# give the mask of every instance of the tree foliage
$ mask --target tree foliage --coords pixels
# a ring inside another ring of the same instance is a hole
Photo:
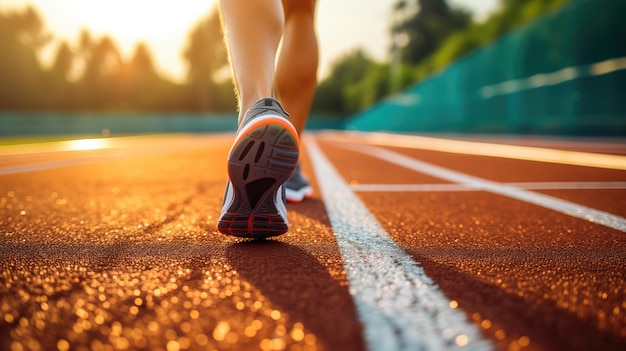
[[[493,42],[503,35],[531,21],[546,12],[554,10],[571,0],[501,0],[500,7],[483,22],[474,22],[464,30],[453,33],[430,56],[415,67],[413,75],[415,83],[443,69],[455,61],[475,50]]]
[[[466,28],[471,22],[471,15],[464,10],[449,7],[445,0],[399,0],[394,4],[392,17],[396,20],[391,24],[391,31],[392,41],[396,47],[402,63],[415,64],[420,62],[430,55],[453,33]]]
[[[347,114],[358,110],[355,102],[349,97],[354,96],[355,86],[360,84],[370,68],[374,65],[374,61],[366,55],[362,49],[357,49],[340,58],[332,64],[331,75],[319,83],[316,93],[313,108],[316,112],[335,114]]]
[[[32,7],[0,13],[0,97],[0,109],[22,110],[27,109],[102,110],[225,110],[232,111],[236,106],[230,78],[227,74],[220,78],[215,74],[228,65],[222,38],[218,12],[213,11],[192,29],[183,57],[187,64],[188,78],[183,84],[175,83],[162,76],[155,67],[154,60],[149,48],[145,43],[137,43],[131,56],[127,59],[122,56],[113,38],[107,36],[95,37],[87,30],[82,30],[76,43],[61,41],[56,44],[50,66],[43,66],[38,59],[39,51],[54,38],[45,29],[43,17]]]
[[[507,32],[527,23],[545,12],[554,10],[571,0],[501,0],[499,8],[482,22],[476,22],[467,10],[449,7],[445,0],[399,0],[393,6],[393,20],[390,26],[391,47],[390,51],[391,61],[384,63],[379,63],[369,59],[362,59],[367,55],[361,50],[355,50],[357,54],[347,55],[337,61],[326,79],[320,83],[314,109],[318,112],[330,111],[345,115],[364,109],[390,94],[417,83],[480,47],[489,44]],[[347,70],[346,66],[352,66],[356,74],[348,75],[342,73]]]
[[[49,65],[43,66],[38,59],[38,53],[54,39],[46,30],[43,17],[32,7],[0,13],[0,109],[130,110],[193,111],[234,111],[236,104],[217,10],[211,12],[192,27],[181,56],[187,64],[187,77],[183,83],[175,83],[161,75],[156,68],[149,47],[143,43],[138,43],[130,57],[122,57],[115,41],[107,36],[95,37],[87,29],[81,32],[76,42],[55,42],[53,58]],[[482,22],[475,22],[467,10],[450,7],[445,0],[398,0],[393,5],[390,26],[390,62],[376,62],[361,49],[356,49],[335,61],[328,76],[319,83],[313,106],[314,112],[346,116],[365,108],[388,95],[418,82],[479,47],[490,43],[506,32],[526,23],[543,13],[557,8],[570,0],[501,0],[498,10]]]
[[[0,14],[0,53],[0,78],[0,105],[7,106],[25,107],[30,105],[32,92],[37,91],[42,81],[42,69],[35,53],[51,38],[44,30],[44,25],[42,19],[34,9],[29,7],[23,10],[5,14]]]
[[[235,105],[233,90],[230,78],[226,79],[219,77],[229,70],[226,48],[223,41],[220,20],[217,12],[214,12],[200,21],[191,32],[190,37],[183,55],[188,65],[187,85],[185,89],[187,93],[188,104],[196,109],[222,109],[232,110]]]

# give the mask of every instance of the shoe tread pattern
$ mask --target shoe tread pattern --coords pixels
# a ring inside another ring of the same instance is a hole
[[[298,164],[299,153],[297,137],[281,124],[275,123],[270,122],[256,127],[240,138],[236,145],[232,148],[229,158],[228,167],[229,177],[233,187],[234,199],[226,214],[221,218],[218,224],[219,231],[225,234],[251,238],[264,238],[284,234],[288,229],[287,221],[279,212],[274,202],[278,191],[282,191],[281,185],[288,180]]]

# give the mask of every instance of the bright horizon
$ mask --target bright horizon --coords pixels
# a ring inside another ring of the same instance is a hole
[[[136,44],[141,41],[147,44],[152,54],[157,70],[165,77],[181,83],[185,79],[186,67],[181,55],[187,43],[188,35],[198,21],[210,13],[216,5],[217,0],[178,0],[174,6],[172,2],[143,0],[4,0],[0,6],[0,10],[15,8],[24,8],[30,3],[38,10],[45,22],[45,29],[55,36],[52,45],[48,45],[43,53],[43,60],[49,59],[59,41],[64,40],[72,44],[76,43],[81,29],[86,28],[96,37],[110,35],[118,45],[122,55],[127,58],[131,55]],[[392,3],[398,0],[342,0],[337,2],[332,0],[318,0],[316,19],[317,33],[320,46],[320,65],[318,75],[321,79],[326,76],[333,62],[349,51],[361,47],[373,58],[381,61],[387,59],[388,38],[388,26]],[[497,6],[498,0],[453,0],[450,4],[463,6],[473,11],[477,18],[483,18]]]

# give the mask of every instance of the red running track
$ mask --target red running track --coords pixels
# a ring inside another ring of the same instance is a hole
[[[259,243],[219,235],[215,227],[226,180],[226,158],[232,135],[132,137],[70,144],[56,143],[0,149],[0,350],[121,349],[204,350],[311,350],[416,349],[577,350],[622,350],[626,348],[626,237],[626,163],[622,141],[478,138],[424,138],[330,132],[305,136],[302,164],[316,191],[312,199],[288,206],[291,229],[286,235]]]

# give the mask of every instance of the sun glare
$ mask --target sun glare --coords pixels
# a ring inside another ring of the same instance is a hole
[[[188,34],[200,19],[208,15],[216,7],[216,0],[180,0],[176,1],[124,0],[7,0],[0,7],[23,7],[31,3],[42,15],[48,29],[58,41],[63,40],[76,45],[81,29],[87,29],[96,39],[108,34],[114,41],[123,56],[127,58],[132,54],[137,43],[142,42],[146,43],[161,72],[176,80],[184,79],[185,67],[181,59],[181,53],[188,39]],[[56,45],[49,45],[41,54],[44,62],[51,62]]]
[[[172,2],[141,0],[109,0],[107,1],[72,1],[67,5],[68,15],[79,16],[87,28],[98,33],[108,33],[121,43],[127,44],[142,40],[167,37],[174,31],[180,32],[181,29],[190,29],[199,18],[209,12],[214,1],[192,1],[203,5],[195,8],[202,11],[190,11],[191,1]]]
[[[80,139],[78,140],[73,140],[64,142],[62,149],[68,151],[78,151],[93,150],[105,148],[107,144],[106,140],[102,139]]]
[[[126,0],[91,1],[77,0],[82,4],[90,9],[90,22],[87,27],[98,33],[110,33],[118,44],[122,53],[127,57],[133,52],[136,45],[139,41],[147,43],[152,54],[159,63],[158,68],[161,73],[176,80],[182,80],[185,76],[185,68],[181,60],[181,53],[186,42],[188,33],[200,19],[210,13],[215,5],[215,0],[200,1],[194,0],[165,1],[135,0],[130,1]]]
[[[83,2],[75,7],[75,11],[80,12],[89,29],[99,32],[109,33],[117,39],[122,41],[135,40],[152,33],[155,31],[166,31],[171,23],[168,23],[176,20],[175,16],[176,12],[173,6],[164,7],[162,2],[151,2],[135,0],[131,1],[115,0],[110,0],[105,3],[98,1]]]

